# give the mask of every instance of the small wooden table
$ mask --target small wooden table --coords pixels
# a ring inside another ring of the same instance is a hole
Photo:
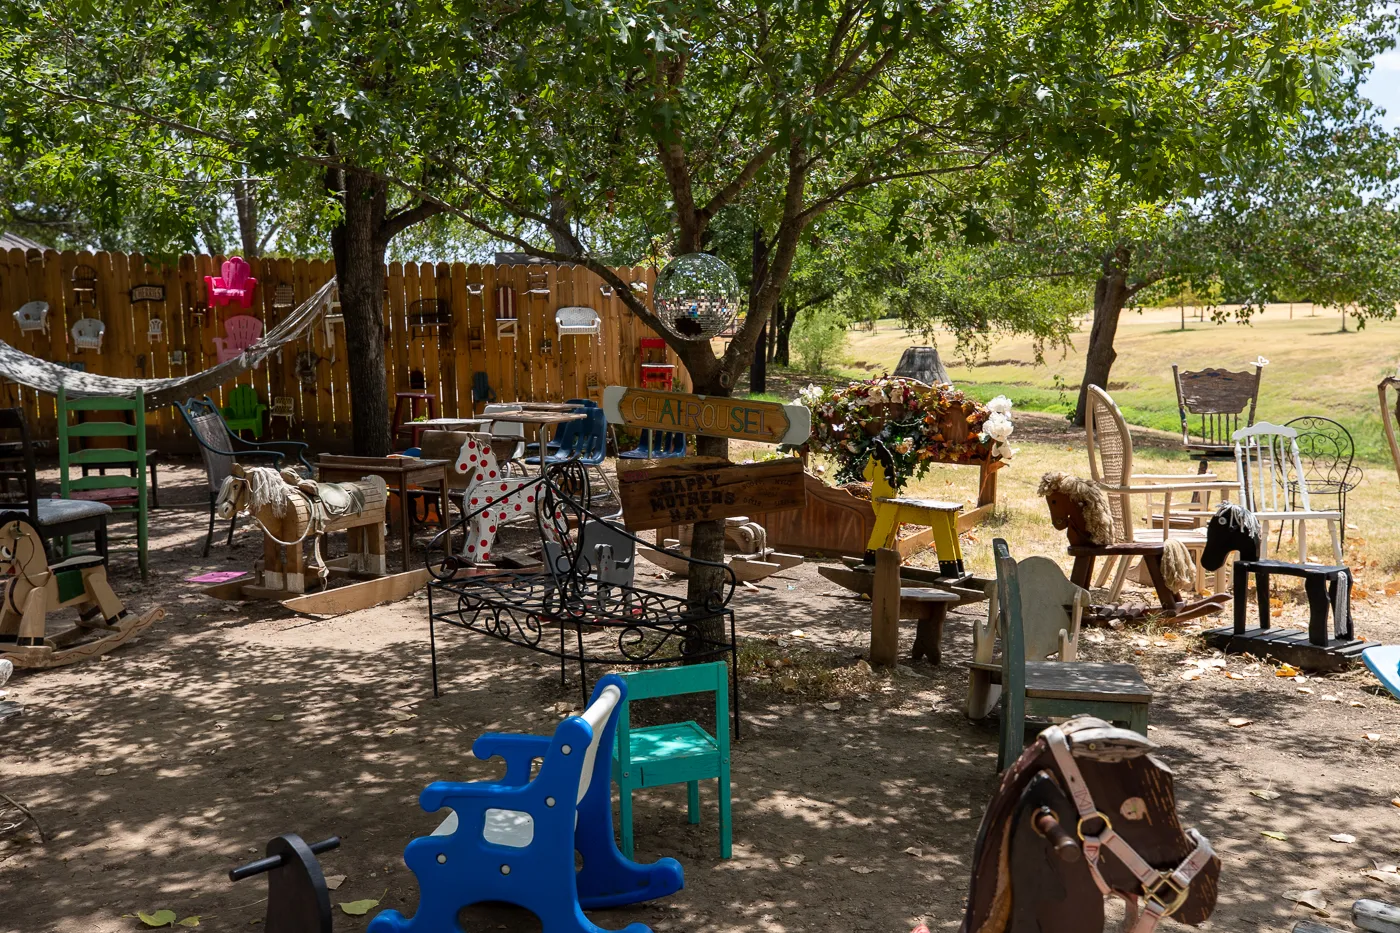
[[[487,417],[472,417],[458,418],[444,417],[412,422],[409,426],[412,430],[412,446],[417,447],[421,446],[421,437],[424,432],[430,430],[479,432],[494,419]]]
[[[540,473],[544,473],[547,466],[548,454],[548,440],[546,436],[547,429],[555,425],[587,419],[587,414],[576,410],[577,406],[561,405],[564,410],[525,410],[493,413],[492,420],[498,422],[517,423],[534,427],[540,453]]]
[[[439,526],[445,530],[448,526],[448,494],[447,469],[449,461],[442,459],[431,460],[396,457],[368,457],[321,454],[316,464],[318,480],[322,482],[342,482],[358,480],[368,475],[375,475],[384,479],[390,491],[399,493],[398,522],[403,544],[403,570],[410,570],[411,540],[409,505],[410,486],[437,486],[439,491]]]

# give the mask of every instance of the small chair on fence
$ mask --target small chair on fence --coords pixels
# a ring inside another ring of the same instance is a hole
[[[230,430],[215,402],[207,396],[201,399],[191,398],[182,403],[175,403],[199,445],[204,464],[209,494],[209,527],[201,556],[208,557],[216,522],[215,503],[224,481],[230,474],[236,459],[250,465],[278,467],[289,466],[296,467],[298,461],[308,477],[314,473],[306,456],[308,444],[292,441],[248,442]],[[230,521],[228,542],[231,546],[237,518],[235,514]]]
[[[268,409],[267,405],[262,402],[253,386],[244,384],[236,386],[230,390],[227,397],[229,403],[221,409],[226,425],[231,432],[238,434],[246,430],[252,431],[255,440],[261,440],[264,429],[264,416]]]
[[[31,301],[24,304],[13,314],[21,334],[40,332],[47,334],[49,330],[48,322],[49,306],[46,301]]]
[[[91,350],[100,354],[105,334],[105,325],[100,319],[81,317],[70,329],[75,350]]]
[[[250,308],[257,281],[252,275],[249,264],[239,256],[227,259],[221,266],[221,276],[205,276],[209,308],[235,304],[244,308]]]
[[[675,365],[665,361],[665,340],[659,337],[641,337],[639,341],[639,375],[640,387],[665,391],[671,390],[674,383]]]
[[[717,779],[720,849],[721,857],[727,859],[732,855],[729,718],[728,702],[729,676],[725,661],[622,674],[629,692],[619,715],[612,773],[619,787],[622,854],[631,859],[635,852],[631,795],[638,789],[683,783],[687,784],[687,813],[690,824],[699,824],[699,780]],[[631,706],[637,701],[697,693],[714,693],[715,735],[710,734],[694,720],[631,728]]]
[[[602,933],[582,911],[637,903],[672,894],[683,887],[683,870],[674,859],[664,858],[651,865],[638,864],[619,851],[613,831],[609,753],[628,688],[622,678],[610,674],[599,681],[583,714],[566,718],[551,736],[484,733],[471,747],[477,759],[503,758],[507,770],[500,782],[432,783],[420,794],[420,804],[427,813],[449,808],[449,815],[432,835],[412,840],[405,849],[404,861],[417,878],[420,894],[417,910],[411,918],[389,909],[373,918],[369,933],[435,933],[459,928],[456,917],[464,907],[487,901],[512,904],[533,912],[546,933]],[[630,933],[651,933],[646,927],[634,923]],[[541,759],[538,773],[531,778],[532,764]]]
[[[145,476],[147,427],[144,392],[139,387],[131,398],[98,397],[70,399],[61,385],[57,397],[58,443],[61,494],[63,499],[85,499],[106,503],[114,513],[131,514],[135,520],[138,563],[143,582],[148,579],[148,496]],[[73,476],[74,468],[99,465],[110,467],[129,467],[134,477]],[[128,448],[83,448],[87,438],[117,438],[130,443]],[[130,418],[119,422],[83,420],[83,412],[120,412]]]
[[[236,359],[263,334],[263,321],[251,315],[233,315],[225,320],[225,338],[214,337],[217,361],[221,363]]]
[[[1360,486],[1365,471],[1354,463],[1355,447],[1351,436],[1344,426],[1334,420],[1319,416],[1305,416],[1290,420],[1285,424],[1298,432],[1296,439],[1303,468],[1303,476],[1290,482],[1290,508],[1297,508],[1299,489],[1306,489],[1310,498],[1335,499],[1341,516],[1340,535],[1343,545],[1346,537],[1346,507],[1348,493]]]
[[[1078,639],[1083,613],[1089,602],[1088,592],[1070,582],[1056,562],[1046,557],[1032,556],[1017,562],[1018,579],[1022,589],[1035,595],[1034,599],[1022,602],[1022,629],[1026,661],[1042,662],[1054,658],[1060,661],[1076,661]],[[999,637],[999,605],[996,588],[992,588],[986,618],[973,623],[973,659],[969,667],[969,682],[967,714],[970,719],[983,719],[995,709],[1001,694],[1001,661],[994,660],[995,646]]]
[[[1178,404],[1183,443],[1190,456],[1199,461],[1199,473],[1207,473],[1210,462],[1227,462],[1234,459],[1232,436],[1236,430],[1254,423],[1262,366],[1255,363],[1253,373],[1233,372],[1218,368],[1210,368],[1200,371],[1182,371],[1174,363],[1172,369]],[[1191,416],[1197,419],[1194,432],[1189,422]]]
[[[1017,564],[1011,557],[1005,539],[996,538],[993,543],[997,572],[998,616],[1002,638],[1000,743],[998,771],[1017,761],[1025,744],[1026,719],[1030,716],[1067,717],[1086,715],[1121,724],[1145,736],[1152,693],[1134,665],[1076,661],[1028,661],[1023,620],[1024,606]],[[1027,590],[1029,599],[1042,598]]]

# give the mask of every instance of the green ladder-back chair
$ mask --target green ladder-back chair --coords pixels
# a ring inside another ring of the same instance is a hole
[[[729,680],[727,663],[720,661],[622,674],[627,684],[627,695],[619,715],[613,765],[613,780],[619,785],[622,851],[630,859],[634,851],[632,794],[635,789],[683,783],[688,784],[688,819],[691,824],[699,823],[699,780],[717,778],[721,857],[731,858],[732,838],[730,771]],[[630,721],[630,705],[633,701],[705,692],[714,693],[716,734],[712,736],[693,720],[632,729]]]
[[[993,544],[997,578],[999,625],[1002,637],[1001,714],[998,770],[1003,770],[1018,759],[1025,745],[1026,718],[1030,716],[1066,718],[1078,715],[1089,715],[1127,727],[1146,736],[1152,692],[1134,665],[1077,661],[1027,661],[1022,613],[1022,600],[1017,562],[1011,557],[1005,539],[995,538]]]
[[[148,498],[145,468],[147,451],[144,391],[138,390],[133,398],[105,397],[69,399],[61,386],[57,400],[61,498],[103,501],[116,513],[132,514],[135,518],[139,565],[143,581],[148,579]],[[135,468],[134,476],[75,475],[84,466],[98,463],[114,468]],[[117,438],[123,441],[123,447],[110,448],[82,447],[84,439]],[[117,412],[125,416],[119,421],[82,420],[82,413]]]
[[[229,403],[221,409],[229,431],[238,436],[243,430],[253,430],[254,440],[261,440],[264,428],[264,415],[267,410],[267,405],[261,402],[254,388],[249,385],[238,385],[229,391],[227,398]]]

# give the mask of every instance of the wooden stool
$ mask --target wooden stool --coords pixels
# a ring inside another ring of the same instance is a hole
[[[1350,607],[1351,571],[1345,566],[1300,565],[1271,560],[1239,560],[1234,563],[1234,625],[1205,631],[1207,643],[1228,653],[1248,652],[1260,656],[1269,656],[1305,669],[1317,671],[1342,671],[1359,658],[1366,643],[1355,638]],[[1276,575],[1302,577],[1309,605],[1309,627],[1307,632],[1271,626],[1270,577]],[[1247,628],[1247,589],[1250,575],[1255,579],[1259,621],[1258,628]]]
[[[876,551],[875,579],[872,594],[872,623],[870,661],[871,665],[894,666],[898,659],[898,631],[900,619],[914,619],[918,625],[912,655],[914,660],[927,656],[934,665],[941,662],[941,636],[949,604],[959,602],[957,594],[934,588],[900,586],[900,559],[897,551],[882,547]]]

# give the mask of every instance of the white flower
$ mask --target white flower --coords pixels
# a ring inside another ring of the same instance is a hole
[[[1000,395],[987,403],[986,408],[995,415],[1009,416],[1013,406],[1013,402],[1004,395]]]
[[[1259,368],[1269,365],[1269,360],[1260,355],[1259,355],[1255,361],[1248,365],[1253,365]]]
[[[809,408],[811,408],[821,403],[826,394],[823,388],[815,384],[809,384],[801,390],[795,403],[802,404]]]

